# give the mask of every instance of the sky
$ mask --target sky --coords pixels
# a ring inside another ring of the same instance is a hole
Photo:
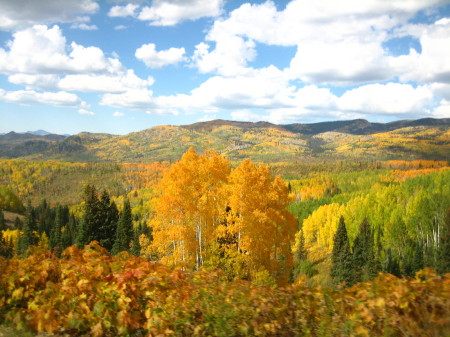
[[[41,129],[58,134],[75,134],[83,131],[122,134],[143,130],[158,125],[180,125],[216,119],[243,121],[266,121],[277,124],[306,123],[363,118],[373,122],[386,122],[405,119],[450,118],[450,0],[313,0],[268,1],[206,0],[151,0],[131,1],[109,0],[0,0],[0,133],[12,131],[23,132]]]

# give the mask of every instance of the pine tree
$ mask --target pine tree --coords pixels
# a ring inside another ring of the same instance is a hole
[[[62,222],[63,221],[62,216],[62,208],[63,207],[59,206],[56,209],[56,214],[53,226],[52,227],[50,233],[49,242],[49,246],[52,248],[57,248],[57,247],[61,248],[62,244],[61,236]]]
[[[99,202],[97,192],[95,187],[91,185],[87,185],[84,190],[84,212],[80,227],[77,234],[76,243],[81,247],[88,244],[92,241],[97,240],[98,234],[99,229],[101,225],[101,218]]]
[[[35,213],[30,201],[29,200],[26,209],[26,215],[25,220],[23,226],[23,233],[19,239],[19,253],[24,254],[28,248],[38,243],[37,228],[37,224],[35,216]]]
[[[341,216],[337,230],[334,236],[332,255],[331,275],[335,284],[338,284],[342,282],[346,282],[346,285],[353,285],[352,256],[344,218]]]
[[[3,211],[0,208],[0,231],[6,230],[6,225]]]
[[[14,229],[22,230],[23,228],[23,223],[17,215],[14,222]]]
[[[140,256],[141,247],[140,244],[139,239],[140,233],[139,229],[134,230],[134,234],[131,248],[130,253],[135,256]]]
[[[119,216],[117,208],[115,203],[111,201],[108,192],[104,191],[100,199],[99,206],[99,213],[100,211],[102,221],[101,221],[98,233],[98,240],[101,246],[111,251],[115,240],[115,236],[117,229],[117,224]]]
[[[133,228],[131,208],[130,203],[127,198],[124,203],[124,207],[122,212],[120,214],[116,235],[116,239],[113,246],[112,253],[117,254],[122,251],[130,251],[130,244],[133,237]]]
[[[398,277],[402,276],[401,275],[400,268],[398,260],[392,253],[392,252],[391,248],[388,248],[386,252],[386,259],[384,263],[383,270],[383,272],[388,273],[389,273]]]
[[[379,270],[379,266],[375,259],[374,246],[374,239],[370,224],[365,218],[361,224],[360,223],[359,231],[354,241],[353,252],[353,256],[354,282],[367,281],[371,279],[376,276]]]

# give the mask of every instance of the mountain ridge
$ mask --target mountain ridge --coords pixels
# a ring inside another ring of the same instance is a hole
[[[161,125],[123,135],[82,132],[72,136],[23,134],[12,132],[0,137],[0,158],[19,158],[31,160],[92,161],[133,162],[175,161],[192,145],[199,151],[214,150],[233,160],[249,159],[267,162],[292,160],[304,157],[377,158],[448,159],[450,155],[450,118],[437,119],[426,118],[417,120],[404,120],[387,123],[372,123],[362,119],[304,124],[299,123],[280,125],[267,122],[243,122],[223,120],[216,120],[179,126]]]

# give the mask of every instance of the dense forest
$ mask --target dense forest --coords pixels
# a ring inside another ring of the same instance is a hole
[[[187,335],[347,336],[360,335],[412,336],[436,336],[450,333],[450,180],[449,162],[433,160],[332,160],[322,159],[264,164],[248,160],[232,161],[213,151],[198,152],[192,147],[176,163],[131,164],[46,162],[11,159],[0,161],[0,268],[0,322],[21,328],[56,333],[103,335]]]

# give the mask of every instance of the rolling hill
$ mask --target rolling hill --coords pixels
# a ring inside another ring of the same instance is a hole
[[[276,125],[266,122],[253,123],[218,120],[179,126],[159,126],[125,135],[82,133],[71,136],[8,133],[0,137],[0,158],[20,158],[32,160],[49,160],[91,162],[148,162],[177,160],[189,147],[193,146],[199,151],[214,150],[233,160],[239,161],[248,158],[254,161],[274,162],[289,161],[307,157],[350,159],[358,158],[373,159],[427,159],[448,160],[450,156],[450,119],[428,119],[406,120],[387,123],[371,123],[363,119],[303,124]]]

